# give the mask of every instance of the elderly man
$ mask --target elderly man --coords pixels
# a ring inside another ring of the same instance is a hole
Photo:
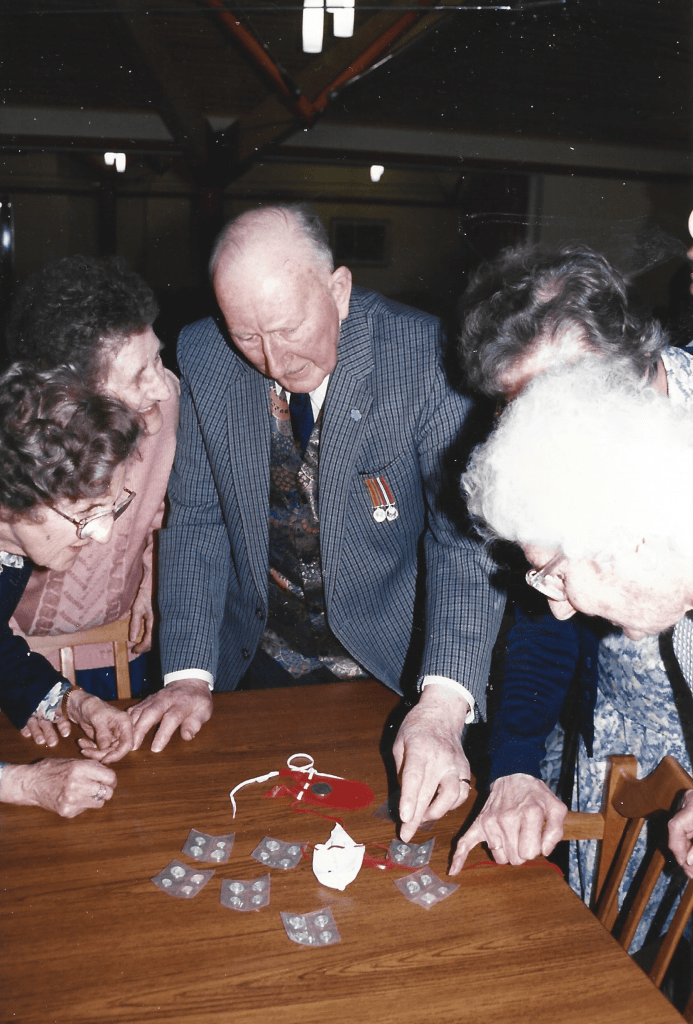
[[[689,689],[693,684],[693,532],[690,525],[693,506],[693,414],[632,375],[632,368],[590,358],[540,374],[507,409],[490,439],[476,451],[463,480],[471,512],[486,524],[489,534],[520,544],[533,568],[527,575],[527,583],[547,597],[556,619],[571,619],[577,612],[602,617],[636,643],[674,626],[673,649]],[[630,752],[651,757],[652,735],[663,744],[663,754],[676,726],[676,709],[669,694],[668,707],[658,704],[658,693],[634,670],[621,686],[599,695],[605,707],[609,699],[624,718],[622,734],[614,726],[600,738],[603,753],[618,753],[624,737]],[[493,793],[479,818],[459,844],[452,868],[458,871],[472,845],[485,839],[494,851],[508,844],[506,821],[495,805],[509,798],[503,790]],[[670,822],[670,848],[688,876],[693,878],[693,789],[685,795],[683,808]],[[536,833],[541,844],[544,815],[531,790],[524,800],[525,819],[519,842],[528,841]]]
[[[303,207],[270,207],[243,214],[222,234],[210,263],[214,287],[230,340],[208,319],[185,329],[179,342],[182,396],[177,455],[170,484],[171,516],[161,547],[162,658],[167,687],[134,709],[136,745],[157,721],[161,722],[151,749],[161,750],[179,725],[184,738],[192,737],[212,711],[210,688],[306,683],[374,676],[399,693],[420,679],[422,694],[400,729],[394,751],[403,771],[401,811],[404,838],[412,835],[425,816],[438,817],[467,798],[469,767],[460,742],[465,725],[484,704],[484,688],[504,598],[488,583],[491,564],[480,547],[459,533],[441,511],[442,462],[468,411],[468,402],[450,389],[442,367],[440,327],[436,319],[353,287],[348,268],[334,267],[322,224]]]

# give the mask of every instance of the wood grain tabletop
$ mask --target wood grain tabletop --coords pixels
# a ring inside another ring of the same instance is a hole
[[[394,728],[386,725],[397,698],[378,683],[358,683],[215,695],[214,716],[191,743],[175,737],[164,752],[152,755],[148,743],[116,765],[118,788],[108,805],[68,821],[40,809],[0,805],[1,922],[0,1021],[15,1024],[372,1024],[665,1024],[682,1019],[583,905],[552,866],[540,861],[518,868],[479,865],[462,871],[455,894],[429,909],[407,902],[393,883],[407,872],[365,867],[343,892],[320,885],[307,858],[291,871],[271,870],[271,905],[251,914],[232,911],[219,903],[222,879],[255,879],[267,871],[249,855],[265,836],[307,845],[325,842],[334,823],[322,817],[293,811],[289,797],[266,798],[276,779],[239,790],[237,818],[232,819],[229,791],[242,780],[285,767],[288,756],[303,751],[314,757],[316,770],[368,783],[376,796],[368,809],[333,813],[357,842],[387,845],[396,834],[394,823],[372,815],[388,796],[388,772],[380,748],[392,740]],[[193,859],[180,852],[192,827],[213,835],[236,833],[231,857],[193,900],[174,899],[150,881],[174,859],[193,866]],[[289,941],[279,911],[301,914],[331,907],[342,942],[317,949]],[[466,814],[461,808],[415,838],[418,843],[435,836],[431,867],[444,880],[453,840]],[[29,763],[42,753],[0,716],[4,760]],[[53,756],[78,756],[74,738],[62,742]],[[483,862],[485,852],[478,848],[469,860]],[[382,847],[368,846],[370,855],[384,856]]]

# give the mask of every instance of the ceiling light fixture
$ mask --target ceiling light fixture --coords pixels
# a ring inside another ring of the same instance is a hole
[[[327,11],[333,15],[333,33],[335,37],[345,38],[353,36],[354,28],[354,14],[355,0],[327,0]]]
[[[107,167],[115,165],[116,171],[120,173],[124,172],[126,168],[126,154],[121,152],[120,153],[106,152],[104,155],[104,161]]]
[[[308,53],[320,53],[322,49],[324,25],[324,0],[304,0],[303,11],[302,32],[303,52]]]
[[[370,168],[370,180],[373,182],[379,182],[383,174],[385,169],[383,165],[372,165]]]

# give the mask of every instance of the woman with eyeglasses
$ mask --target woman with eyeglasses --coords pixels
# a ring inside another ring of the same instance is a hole
[[[20,730],[30,718],[48,723],[66,737],[75,723],[86,735],[80,742],[86,761],[49,759],[30,765],[0,764],[0,801],[38,805],[70,818],[86,809],[100,807],[112,796],[116,781],[114,771],[106,766],[132,749],[133,735],[129,716],[69,682],[42,656],[29,650],[26,641],[12,631],[9,623],[35,566],[67,572],[84,549],[109,544],[115,521],[127,514],[134,497],[123,485],[129,460],[135,456],[142,429],[140,419],[120,402],[94,394],[69,370],[39,372],[18,363],[0,377],[0,708]]]
[[[66,364],[74,368],[94,391],[115,397],[140,416],[146,430],[139,447],[140,457],[129,465],[124,486],[136,494],[129,509],[115,524],[112,544],[103,549],[96,545],[82,548],[69,572],[51,570],[33,573],[12,625],[25,635],[69,633],[117,621],[131,612],[129,653],[131,690],[135,697],[146,694],[161,684],[148,660],[154,624],[152,591],[155,574],[155,539],[163,517],[165,493],[174,453],[178,413],[178,381],[161,363],[161,343],[151,327],[159,309],[150,287],[118,258],[95,258],[76,255],[50,261],[26,282],[15,300],[8,327],[7,344],[12,357],[44,370]],[[81,686],[107,700],[117,697],[111,644],[82,645],[76,652],[77,679]],[[26,731],[39,744],[58,742],[54,731],[47,723],[30,719]],[[57,666],[57,655],[50,658]]]
[[[463,481],[470,511],[487,535],[518,543],[532,566],[525,582],[545,595],[557,620],[568,621],[578,614],[597,616],[630,639],[635,648],[619,677],[601,675],[594,711],[595,728],[593,757],[588,757],[582,744],[578,758],[574,809],[598,811],[599,788],[590,786],[611,754],[635,754],[641,775],[648,775],[669,752],[691,769],[686,750],[687,715],[683,711],[693,683],[693,409],[657,393],[628,368],[603,359],[588,358],[538,375],[506,410],[489,440],[475,451]],[[507,841],[510,807],[499,808],[510,790],[494,786],[487,804],[459,845],[452,866],[458,871],[471,845],[484,840],[496,852]],[[669,822],[669,845],[684,874],[693,879],[693,788],[684,795],[682,808]],[[647,671],[652,649],[650,640],[673,628],[671,647],[681,678],[670,677],[668,694]],[[644,931],[636,931],[635,946],[655,940],[664,921],[654,916],[666,888],[668,904],[661,917],[669,916],[682,881],[675,874],[658,884],[646,913]],[[544,817],[531,792],[525,794],[521,830],[541,846]],[[570,864],[582,885],[590,885],[594,863],[593,844],[581,843]],[[635,868],[629,864],[621,894],[627,889]]]
[[[541,854],[548,855],[562,836],[567,801],[579,810],[599,810],[608,753],[635,753],[645,775],[669,752],[690,771],[691,757],[669,677],[676,669],[668,639],[655,631],[638,640],[601,618],[553,618],[546,601],[560,611],[560,578],[565,567],[561,552],[550,552],[535,568],[517,587],[515,620],[507,637],[504,676],[490,742],[491,793],[480,817],[478,831],[470,830],[460,843],[452,866],[458,871],[476,838],[487,827],[495,860],[517,864]],[[459,355],[473,387],[510,405],[532,381],[556,366],[577,366],[590,355],[623,362],[642,385],[677,406],[693,410],[693,349],[669,347],[666,334],[658,323],[637,308],[627,282],[603,256],[583,246],[572,245],[553,250],[537,248],[509,250],[479,272],[465,296]],[[595,843],[570,844],[570,883],[589,903]],[[617,480],[618,467],[607,434],[602,439],[601,466]],[[551,508],[552,482],[548,475],[541,487],[546,507]],[[557,724],[562,707],[570,741],[564,750],[563,731]],[[553,428],[560,431],[565,417],[560,413]],[[639,930],[635,945],[642,941],[646,925]]]

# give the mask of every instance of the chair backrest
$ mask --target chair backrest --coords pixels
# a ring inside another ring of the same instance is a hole
[[[60,672],[74,684],[76,680],[74,652],[74,648],[80,645],[111,642],[113,649],[117,693],[118,699],[131,698],[131,692],[127,642],[129,635],[130,614],[128,616],[108,624],[64,635],[29,636],[25,638],[31,650],[46,655],[59,651]]]
[[[635,756],[618,756],[610,757],[610,769],[606,781],[601,814],[568,813],[564,828],[564,839],[602,839],[592,890],[592,903],[596,915],[606,928],[613,932],[618,918],[618,889],[644,823],[658,816],[669,815],[682,791],[693,788],[693,779],[672,756],[666,756],[654,772],[642,779],[637,779],[637,762]],[[639,884],[617,938],[623,948],[628,949],[655,886],[667,861],[667,854],[657,845],[648,855],[649,861],[638,874]],[[649,973],[650,980],[660,986],[687,922],[693,911],[693,881],[689,880],[682,892],[680,902]],[[686,1019],[692,1019],[693,997],[686,1011]]]

